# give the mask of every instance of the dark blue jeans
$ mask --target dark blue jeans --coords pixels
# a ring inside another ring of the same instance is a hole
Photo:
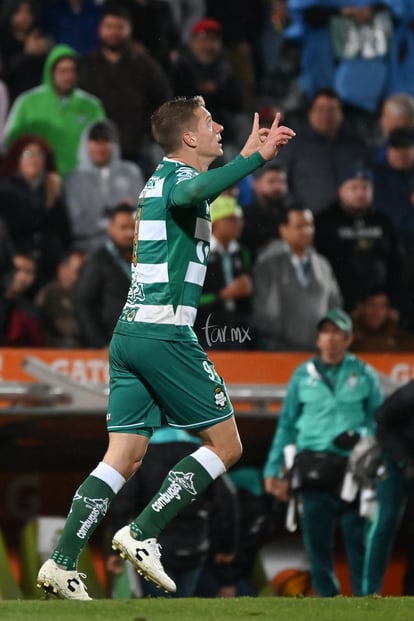
[[[362,596],[362,583],[365,548],[366,520],[360,517],[358,502],[348,503],[342,500],[336,494],[317,490],[302,490],[299,495],[301,519],[301,525],[305,548],[309,559],[313,587],[318,596],[331,597],[340,593],[340,586],[335,571],[335,532],[338,521],[340,522],[346,555],[349,567],[353,595]]]

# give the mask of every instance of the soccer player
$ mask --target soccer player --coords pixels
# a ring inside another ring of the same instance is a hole
[[[208,170],[209,165],[223,154],[221,143],[222,126],[213,120],[200,95],[192,98],[177,98],[163,104],[152,116],[152,132],[166,154],[139,196],[136,218],[130,291],[109,347],[110,373],[110,392],[107,417],[109,444],[103,459],[76,491],[63,532],[52,556],[41,567],[38,576],[38,586],[65,599],[90,600],[76,567],[78,556],[107,511],[111,500],[140,466],[153,430],[161,425],[162,415],[171,427],[198,431],[203,445],[180,461],[167,475],[159,491],[134,521],[115,533],[112,544],[145,577],[167,592],[175,592],[176,586],[163,569],[157,537],[167,523],[240,458],[242,449],[232,407],[224,383],[198,342],[192,328],[196,314],[208,261],[211,228],[209,201],[272,158],[296,133],[288,127],[279,126],[279,114],[270,129],[259,129],[259,117],[255,114],[251,132],[239,156],[222,167]]]

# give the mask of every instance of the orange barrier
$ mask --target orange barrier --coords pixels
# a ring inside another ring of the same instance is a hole
[[[18,349],[0,348],[0,381],[34,381],[32,377],[23,370],[22,362],[29,356],[34,356],[47,363],[53,368],[80,382],[108,383],[108,353],[106,349],[98,350],[30,349]],[[215,364],[219,373],[223,375],[228,383],[287,383],[296,366],[312,354],[308,352],[302,353],[244,352],[225,352],[213,351],[208,353]],[[360,356],[366,361],[398,383],[404,383],[414,376],[414,352],[410,354],[405,353],[381,354],[365,354]]]

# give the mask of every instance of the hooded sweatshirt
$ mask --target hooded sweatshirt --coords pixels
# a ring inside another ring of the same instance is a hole
[[[57,45],[50,52],[44,65],[42,85],[29,90],[18,97],[11,108],[4,132],[7,146],[22,134],[32,134],[40,136],[46,140],[54,151],[57,169],[61,175],[65,175],[77,165],[77,154],[80,140],[83,130],[93,121],[105,118],[105,111],[100,101],[95,97],[75,87],[67,97],[59,97],[52,83],[52,71],[57,61],[69,57],[77,60],[76,52],[70,47],[66,45]]]
[[[139,195],[144,185],[144,178],[140,168],[133,162],[120,159],[120,149],[118,135],[110,121],[105,121],[114,135],[112,156],[107,166],[96,166],[91,159],[88,148],[89,134],[97,122],[94,122],[84,131],[78,153],[78,167],[68,175],[64,182],[64,187],[68,209],[71,220],[75,247],[85,253],[101,246],[107,237],[108,209],[124,202],[135,205]]]

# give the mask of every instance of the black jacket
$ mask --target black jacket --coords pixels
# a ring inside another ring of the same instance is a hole
[[[114,64],[106,60],[100,50],[93,51],[82,58],[80,62],[80,86],[101,100],[109,119],[114,121],[119,131],[122,154],[124,158],[136,160],[150,135],[150,116],[155,109],[170,97],[171,92],[169,82],[161,67],[152,57],[145,53],[137,51],[132,46],[125,51],[120,61]]]
[[[402,466],[408,462],[414,462],[414,379],[399,388],[386,399],[377,411],[376,415],[377,425],[377,437],[382,446],[387,449],[396,463]]]
[[[21,175],[17,174],[10,177],[5,177],[0,180],[0,218],[6,225],[12,246],[17,253],[33,253],[37,260],[38,276],[38,286],[47,282],[54,277],[56,267],[63,252],[69,248],[71,241],[71,227],[67,208],[62,198],[58,198],[50,208],[46,207],[46,188],[43,182],[33,189]]]
[[[331,207],[315,218],[315,248],[328,259],[333,269],[344,299],[345,310],[352,310],[360,297],[369,287],[378,286],[386,287],[394,302],[397,295],[400,280],[401,262],[401,250],[399,240],[395,230],[387,215],[370,209],[363,212],[359,215],[350,214],[342,208],[339,202],[335,202]]]
[[[86,260],[79,277],[75,290],[75,305],[76,313],[81,330],[83,340],[86,347],[95,348],[105,347],[109,344],[113,331],[126,300],[130,283],[130,279],[127,275],[129,263],[120,257],[119,262],[105,246],[104,246],[89,255]],[[120,265],[121,260],[125,262],[125,269]]]

